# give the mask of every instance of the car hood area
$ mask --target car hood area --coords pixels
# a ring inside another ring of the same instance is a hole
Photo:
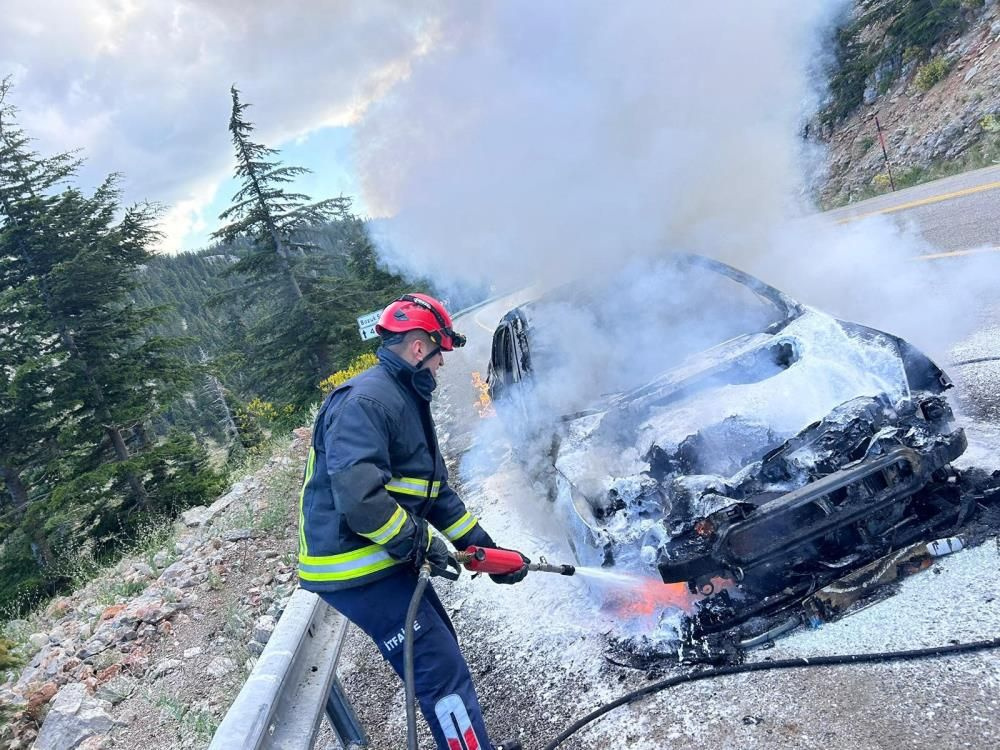
[[[892,337],[863,337],[844,328],[837,320],[818,311],[808,310],[776,334],[754,334],[728,342],[696,356],[644,387],[612,397],[609,407],[565,420],[553,463],[561,476],[587,500],[587,505],[573,504],[573,509],[594,533],[593,543],[625,564],[638,562],[627,547],[633,541],[666,533],[659,515],[665,509],[643,499],[654,475],[660,475],[656,495],[672,505],[679,495],[693,499],[692,514],[706,515],[717,507],[719,495],[696,488],[738,484],[741,476],[768,453],[813,424],[833,414],[833,419],[848,420],[852,409],[834,410],[851,402],[877,398],[889,408],[912,399],[901,355]],[[800,450],[794,459],[805,477],[818,456],[810,449]],[[655,563],[647,549],[645,565]],[[795,482],[789,479],[783,487],[791,488]]]
[[[546,488],[581,568],[638,576],[648,597],[639,609],[655,613],[656,624],[646,621],[632,646],[668,652],[692,661],[728,660],[799,626],[837,619],[877,595],[886,582],[928,566],[933,556],[979,543],[1000,526],[998,477],[952,467],[968,446],[946,396],[952,382],[929,357],[894,335],[804,306],[763,282],[716,260],[679,255],[583,286],[571,285],[507,312],[494,333],[488,385],[498,413],[523,447],[521,459]]]

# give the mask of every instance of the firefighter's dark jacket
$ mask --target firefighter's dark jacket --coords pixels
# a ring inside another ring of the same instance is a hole
[[[456,493],[447,484],[448,474],[438,447],[428,398],[421,396],[412,384],[415,368],[384,347],[377,352],[379,364],[346,382],[326,398],[316,418],[299,504],[299,575],[302,587],[314,591],[327,591],[359,586],[391,575],[398,565],[410,563],[418,543],[427,547],[430,532],[416,539],[418,524],[414,519],[422,516],[462,550],[470,544],[494,545]]]

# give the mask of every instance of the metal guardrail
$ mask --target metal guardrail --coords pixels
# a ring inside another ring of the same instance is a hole
[[[335,672],[349,622],[313,593],[298,588],[293,594],[251,674],[216,731],[208,750],[310,750],[315,743],[324,711],[344,748],[367,747],[367,738]]]

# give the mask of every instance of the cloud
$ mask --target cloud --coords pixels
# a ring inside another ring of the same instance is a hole
[[[369,105],[407,75],[412,60],[427,50],[435,34],[436,5],[377,0],[354,3],[249,3],[224,1],[156,3],[133,0],[36,0],[6,4],[0,34],[0,73],[15,75],[14,103],[20,108],[22,124],[44,152],[82,148],[88,161],[81,176],[85,184],[96,184],[107,172],[122,172],[128,200],[150,200],[172,205],[166,245],[177,247],[177,232],[192,228],[210,191],[208,184],[230,173],[232,157],[227,128],[230,109],[229,86],[235,82],[254,106],[250,113],[260,140],[278,144],[321,127],[355,123]]]
[[[183,198],[165,207],[159,222],[159,229],[163,235],[159,245],[158,251],[169,254],[175,254],[184,250],[183,239],[192,235],[206,236],[216,228],[204,217],[204,208],[213,203],[220,185],[225,182],[227,175],[221,174],[216,177],[211,176],[187,185],[185,189],[188,197]],[[209,217],[212,221],[216,217]]]

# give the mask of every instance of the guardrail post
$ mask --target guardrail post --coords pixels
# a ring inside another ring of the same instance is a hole
[[[326,707],[327,716],[335,732],[343,747],[352,750],[356,748],[366,748],[368,744],[368,739],[352,705],[346,695],[339,679],[335,676],[327,702]]]

